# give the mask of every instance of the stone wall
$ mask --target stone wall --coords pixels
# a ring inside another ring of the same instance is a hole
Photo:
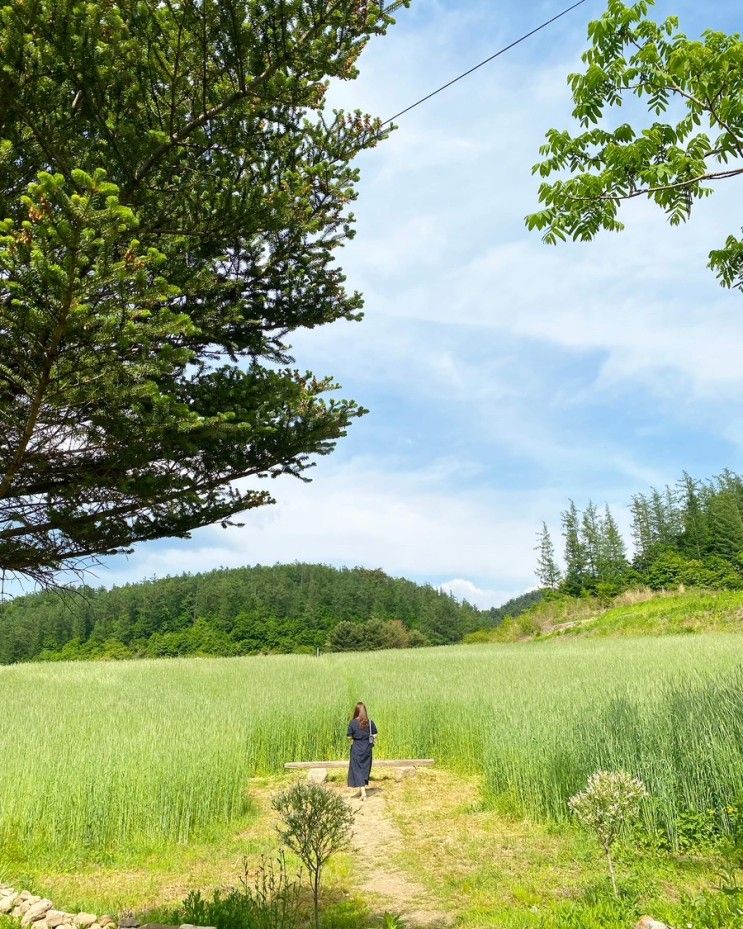
[[[0,914],[20,919],[21,927],[33,927],[33,929],[57,929],[57,927],[77,927],[77,929],[105,929],[117,926],[117,922],[113,917],[106,915],[99,916],[86,912],[70,913],[55,909],[52,901],[36,896],[25,890],[17,891],[9,886],[0,884]]]
[[[0,883],[0,916],[7,916],[20,920],[21,929],[86,929],[139,929],[140,923],[129,915],[121,916],[118,920],[108,915],[98,915],[84,912],[69,913],[54,908],[52,901],[32,894],[27,890],[17,891],[9,885]],[[157,929],[212,929],[212,927],[196,927],[183,924],[181,927],[157,927]],[[155,924],[146,924],[140,929],[155,929]]]

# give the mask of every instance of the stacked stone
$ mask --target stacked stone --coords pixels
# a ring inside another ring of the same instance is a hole
[[[131,914],[122,915],[118,922],[108,915],[99,916],[83,912],[73,914],[54,909],[51,901],[34,895],[27,891],[18,892],[8,885],[0,883],[0,916],[7,916],[20,920],[21,929],[89,929],[118,929],[139,929],[141,923]],[[156,924],[146,924],[140,929],[214,929],[214,927],[200,927],[189,925],[183,925],[179,927]]]
[[[73,929],[115,929],[117,923],[111,916],[105,915],[99,917],[94,914],[82,912],[73,914],[54,909],[52,901],[32,894],[28,891],[17,892],[11,886],[0,884],[0,914],[19,919],[22,929],[62,929],[67,926]]]

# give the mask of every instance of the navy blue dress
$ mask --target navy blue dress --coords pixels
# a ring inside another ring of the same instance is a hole
[[[347,734],[352,739],[347,783],[349,787],[362,787],[368,785],[372,764],[372,746],[369,741],[369,729],[362,728],[357,719],[353,719],[349,724]],[[372,719],[369,724],[372,734],[376,735],[378,730]]]

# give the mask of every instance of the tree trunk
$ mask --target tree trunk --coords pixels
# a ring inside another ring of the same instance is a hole
[[[314,923],[315,929],[319,929],[320,924],[319,919],[319,901],[320,879],[320,869],[317,869],[314,874],[313,879],[313,893],[314,915]]]
[[[607,847],[606,854],[613,890],[615,898],[619,899],[619,893],[616,879],[614,866],[611,854],[611,850]]]

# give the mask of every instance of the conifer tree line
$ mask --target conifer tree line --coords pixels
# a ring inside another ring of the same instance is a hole
[[[538,535],[536,575],[544,588],[573,596],[588,595],[610,596],[634,586],[647,586],[656,590],[674,588],[681,585],[719,589],[743,589],[743,477],[727,469],[708,481],[697,480],[685,472],[676,484],[634,495],[630,501],[632,550],[629,554],[615,518],[607,504],[600,509],[591,500],[581,512],[572,500],[560,516],[564,546],[560,564],[547,526],[544,522]]]
[[[39,592],[0,604],[0,664],[34,660],[118,659],[196,655],[230,656],[265,653],[365,650],[446,644],[461,641],[465,634],[497,622],[493,616],[432,587],[389,576],[379,569],[336,569],[325,565],[296,563],[217,570],[200,574],[155,579],[108,589],[80,588],[62,595],[54,591]]]

